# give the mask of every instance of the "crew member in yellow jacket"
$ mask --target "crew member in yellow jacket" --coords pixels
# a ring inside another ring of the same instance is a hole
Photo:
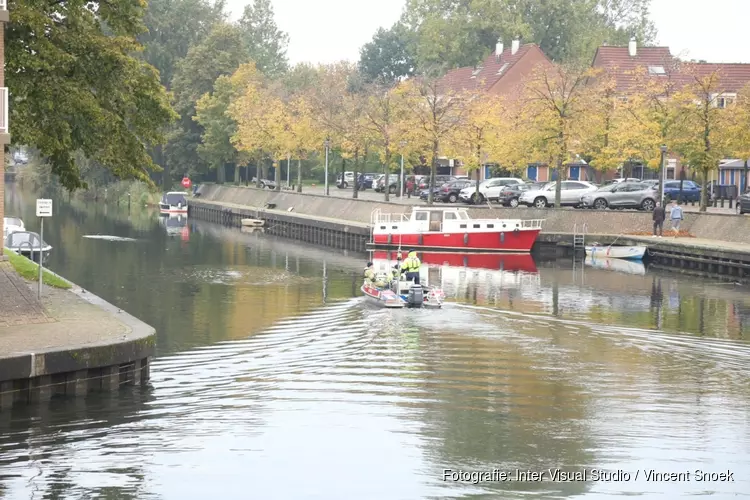
[[[417,255],[416,251],[410,250],[408,253],[407,258],[402,262],[401,267],[401,271],[405,273],[405,277],[407,281],[413,280],[415,284],[420,284],[420,278],[419,271],[421,266],[421,262]]]

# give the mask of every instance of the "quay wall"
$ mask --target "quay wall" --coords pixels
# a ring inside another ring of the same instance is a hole
[[[114,339],[112,333],[103,331],[99,333],[91,331],[90,321],[83,313],[77,325],[75,320],[63,326],[74,334],[67,334],[68,344],[33,351],[24,345],[19,345],[0,356],[0,410],[6,410],[14,406],[48,402],[53,396],[84,397],[91,392],[118,392],[122,386],[137,386],[146,385],[150,377],[150,363],[155,351],[156,337],[155,329],[97,296],[71,283],[72,288],[58,293],[73,294],[86,306],[90,305],[98,309],[97,313],[110,315],[123,326],[125,333]],[[38,334],[33,325],[29,325],[29,335]],[[108,339],[91,342],[92,336]],[[54,336],[55,326],[54,321],[50,327]],[[49,339],[49,345],[54,345],[54,341]]]
[[[258,210],[269,204],[275,205],[275,212],[286,212],[291,208],[295,215],[303,215],[369,224],[372,211],[378,208],[384,213],[410,213],[411,205],[336,197],[244,187],[213,185],[202,185],[200,200],[236,205]],[[567,209],[505,208],[469,208],[472,217],[535,219],[545,219],[542,232],[574,234],[581,231],[584,223],[588,234],[617,234],[652,230],[651,213],[633,211],[608,211]],[[750,217],[727,214],[715,214],[686,212],[681,229],[689,231],[694,237],[737,243],[750,243]]]

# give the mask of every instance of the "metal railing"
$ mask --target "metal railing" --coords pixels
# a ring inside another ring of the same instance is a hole
[[[525,229],[541,229],[544,221],[546,220],[544,219],[531,219],[527,220],[522,220],[521,225],[522,223],[521,227]]]
[[[0,133],[5,134],[9,134],[8,111],[8,87],[0,87]],[[0,0],[0,2],[5,3],[5,0]]]
[[[396,223],[405,222],[409,220],[409,215],[402,213],[382,213],[380,209],[375,209],[371,214],[371,222],[373,225],[377,224],[381,224]]]

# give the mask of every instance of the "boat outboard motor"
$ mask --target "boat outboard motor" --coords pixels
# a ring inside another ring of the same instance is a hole
[[[412,285],[409,289],[407,299],[408,307],[413,308],[418,308],[422,307],[424,300],[424,288],[420,285]]]

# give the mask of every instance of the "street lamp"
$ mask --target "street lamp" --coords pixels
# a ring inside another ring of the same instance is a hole
[[[664,186],[666,178],[665,158],[667,150],[667,146],[665,145],[660,146],[661,155],[660,168],[659,199],[663,207],[664,201]]]
[[[325,193],[328,197],[329,193],[328,176],[329,158],[329,154],[330,140],[326,139],[324,144],[326,153],[325,154]]]
[[[407,141],[403,140],[400,142],[401,150],[401,155],[400,176],[400,180],[399,184],[401,189],[400,190],[400,196],[403,198],[405,190],[404,173],[404,159],[403,148],[407,145]]]

